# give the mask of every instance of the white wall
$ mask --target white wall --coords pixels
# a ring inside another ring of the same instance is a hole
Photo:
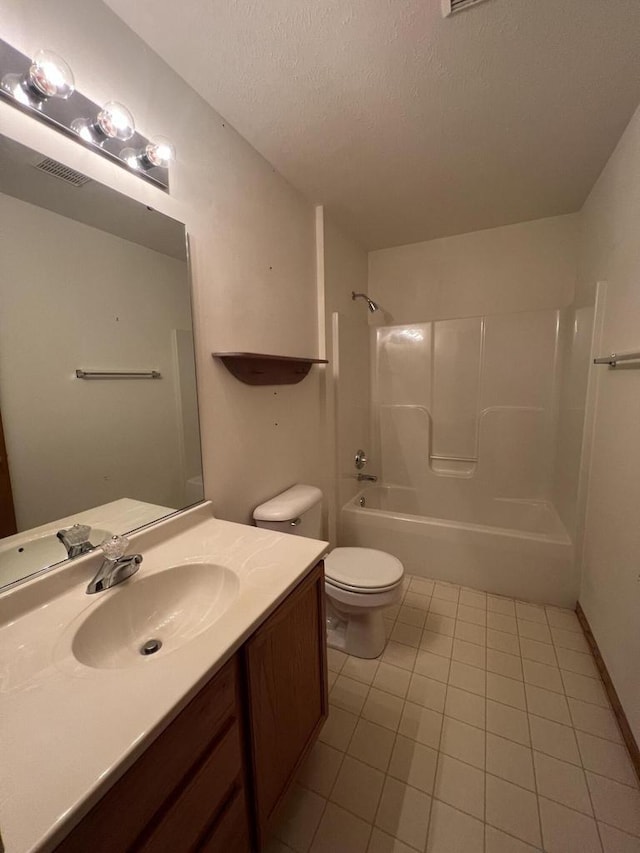
[[[589,621],[636,738],[640,741],[640,573],[640,370],[636,368],[612,371],[599,366],[591,368],[594,373],[594,424],[589,457],[584,461],[589,473],[583,551],[580,602]],[[588,300],[597,281],[608,281],[600,345],[603,353],[640,349],[640,241],[638,234],[640,219],[640,109],[635,115],[589,197],[583,209],[579,298]]]
[[[2,301],[0,316],[0,399],[19,531],[123,497],[179,508],[182,504],[184,474],[179,456],[179,414],[176,394],[172,331],[192,326],[186,263],[12,197],[0,194],[0,281]],[[123,370],[158,369],[163,378],[155,381],[83,382],[75,379],[75,368]]]
[[[176,145],[178,161],[171,171],[171,192],[169,196],[1,102],[0,121],[4,133],[186,223],[191,239],[199,397],[206,498],[212,499],[217,516],[246,522],[255,504],[297,481],[319,482],[322,461],[314,449],[318,446],[321,384],[317,367],[300,385],[256,388],[242,385],[211,358],[212,351],[251,351],[315,357],[318,347],[316,302],[314,208],[99,0],[32,0],[2,0],[2,37],[27,54],[43,46],[59,51],[73,67],[79,89],[98,103],[115,98],[131,108],[141,133],[168,135]]]
[[[369,287],[372,298],[381,304],[387,313],[387,322],[399,324],[444,319],[567,307],[573,300],[576,275],[578,216],[571,214],[372,252],[369,256]]]

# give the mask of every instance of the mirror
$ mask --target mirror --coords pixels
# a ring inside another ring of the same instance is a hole
[[[203,499],[203,493],[190,292],[184,225],[7,138],[0,137],[0,560],[0,587],[17,582],[99,544],[105,537],[131,531]],[[74,525],[89,526],[63,533]]]

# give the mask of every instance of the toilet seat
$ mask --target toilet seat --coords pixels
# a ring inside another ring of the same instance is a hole
[[[403,565],[398,559],[387,553],[373,549],[356,547],[338,547],[325,557],[325,579],[327,584],[342,590],[364,594],[377,594],[392,590],[399,584],[403,576]]]

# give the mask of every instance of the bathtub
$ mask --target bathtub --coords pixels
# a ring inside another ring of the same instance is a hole
[[[391,553],[402,561],[407,572],[420,576],[443,580],[530,601],[574,608],[579,589],[579,577],[575,566],[573,545],[553,505],[548,501],[490,498],[477,494],[461,493],[452,482],[450,488],[429,494],[410,488],[382,485],[368,486],[342,508],[340,520],[340,544],[375,548]]]

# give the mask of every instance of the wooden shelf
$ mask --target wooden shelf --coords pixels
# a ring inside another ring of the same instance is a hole
[[[328,364],[327,360],[242,352],[219,352],[211,354],[215,358],[220,359],[232,375],[242,382],[252,385],[264,385],[295,384],[301,381],[307,375],[314,364]]]

